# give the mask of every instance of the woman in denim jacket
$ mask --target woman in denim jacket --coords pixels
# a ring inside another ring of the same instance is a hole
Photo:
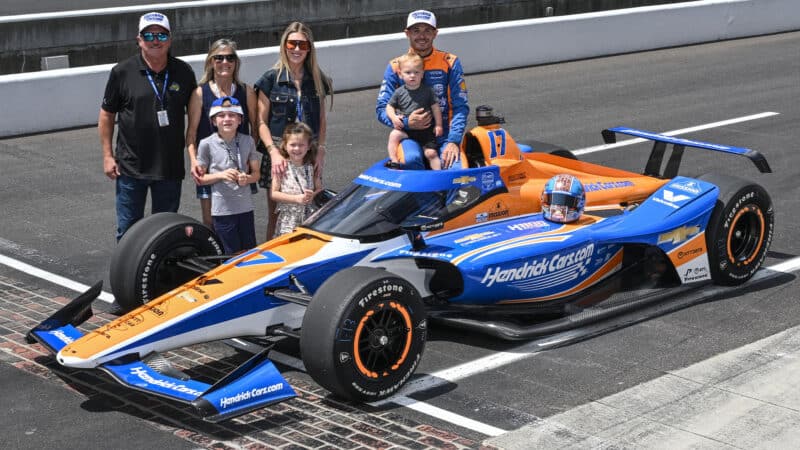
[[[273,235],[276,217],[274,203],[270,197],[271,177],[282,177],[286,170],[286,163],[279,151],[280,137],[288,124],[302,121],[312,129],[318,150],[315,165],[315,173],[321,177],[325,159],[326,116],[325,105],[326,96],[330,95],[332,107],[333,91],[331,80],[320,70],[317,61],[312,32],[308,26],[299,22],[293,22],[285,29],[280,42],[280,57],[273,68],[266,71],[255,84],[258,102],[258,133],[264,157],[262,161],[260,185],[267,190],[268,220],[267,238]]]

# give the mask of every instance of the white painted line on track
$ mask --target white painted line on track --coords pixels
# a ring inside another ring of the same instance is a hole
[[[777,112],[762,112],[764,113],[755,114],[702,125],[659,133],[668,136],[675,136],[712,128],[720,127],[738,123],[760,119],[781,114]],[[649,141],[641,138],[635,138],[617,142],[612,144],[607,144],[584,148],[572,151],[576,156],[588,154]]]
[[[27,274],[66,288],[82,293],[91,287],[46,271],[9,257],[0,254],[0,263],[7,266]],[[113,295],[102,291],[98,298],[111,304],[114,300]]]
[[[397,396],[393,398],[393,402],[397,404],[438,419],[446,421],[474,431],[480,432],[485,435],[494,437],[507,433],[507,431],[451,412],[435,406],[403,396]]]

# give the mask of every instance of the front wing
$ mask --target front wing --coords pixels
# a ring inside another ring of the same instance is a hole
[[[194,380],[175,370],[156,370],[135,354],[102,364],[98,368],[108,374],[121,384],[133,389],[193,405],[205,421],[217,422],[237,416],[265,406],[295,397],[296,393],[268,358],[269,348],[249,359],[213,385],[202,381]],[[102,282],[99,282],[30,331],[26,337],[29,342],[38,342],[55,354],[70,343],[85,335],[77,327],[92,316],[91,305],[102,289]]]

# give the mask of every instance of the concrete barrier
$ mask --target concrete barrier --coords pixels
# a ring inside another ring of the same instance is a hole
[[[800,29],[800,3],[796,0],[715,0],[626,9],[603,12],[440,29],[437,45],[460,56],[467,74],[569,60],[796,30]],[[101,98],[111,65],[89,67],[0,76],[0,96],[6,105],[14,105],[13,113],[6,113],[0,125],[0,137],[96,124]],[[320,65],[333,79],[336,90],[348,90],[376,86],[379,82],[388,59],[407,50],[407,43],[402,33],[317,42]],[[253,82],[277,59],[277,47],[241,50],[242,64],[241,76],[248,84]],[[184,57],[200,75],[204,55]]]

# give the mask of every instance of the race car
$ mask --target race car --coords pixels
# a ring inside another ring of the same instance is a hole
[[[745,282],[761,267],[772,239],[775,215],[769,194],[760,185],[731,175],[709,174],[694,178],[677,175],[683,154],[689,148],[749,158],[761,172],[771,172],[765,158],[754,150],[672,137],[622,126],[602,131],[607,143],[622,134],[654,142],[642,174],[579,161],[567,150],[531,151],[515,141],[489,107],[478,107],[478,125],[465,134],[461,158],[466,168],[455,170],[405,170],[383,160],[366,169],[294,231],[238,255],[224,255],[213,232],[193,219],[172,213],[155,214],[135,224],[121,240],[111,261],[110,280],[117,303],[131,312],[86,333],[77,328],[92,315],[91,304],[102,289],[99,283],[29,332],[28,339],[45,345],[63,366],[104,371],[125,386],[194,405],[205,421],[221,421],[296,395],[269,358],[270,346],[213,384],[193,379],[170,365],[161,353],[198,343],[232,338],[297,339],[307,373],[332,394],[350,400],[373,401],[394,395],[414,373],[423,355],[429,323],[436,322],[511,340],[541,336],[668,299],[663,294],[709,282],[733,286]],[[575,177],[583,186],[585,206],[577,220],[567,223],[550,220],[542,213],[542,192],[549,180],[559,176]]]

